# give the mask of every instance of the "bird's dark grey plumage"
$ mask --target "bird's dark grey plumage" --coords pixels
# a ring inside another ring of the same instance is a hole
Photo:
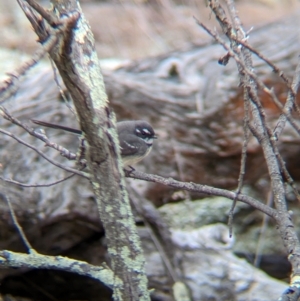
[[[135,120],[133,121],[122,121],[117,123],[117,131],[119,139],[121,150],[121,154],[124,166],[127,166],[135,164],[147,156],[150,152],[152,148],[153,140],[157,138],[154,131],[152,127],[148,122],[141,120]],[[46,122],[38,120],[32,120],[32,122],[39,125],[56,129],[60,129],[69,132],[79,135],[83,132],[80,130],[64,126]]]

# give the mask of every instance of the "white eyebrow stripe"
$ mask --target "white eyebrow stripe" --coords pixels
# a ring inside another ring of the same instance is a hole
[[[138,133],[140,133],[142,132],[138,129],[136,129],[137,134]]]
[[[152,133],[147,129],[145,128],[141,130],[145,133],[150,134]]]

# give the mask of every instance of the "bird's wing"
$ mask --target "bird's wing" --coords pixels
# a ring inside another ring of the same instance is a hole
[[[148,147],[147,146],[144,142],[133,135],[127,135],[127,136],[123,138],[126,138],[121,141],[120,140],[121,154],[123,156],[133,156],[138,153],[142,154],[146,153]]]

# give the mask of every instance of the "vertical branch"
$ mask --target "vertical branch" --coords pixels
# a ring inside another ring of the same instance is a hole
[[[282,132],[285,126],[287,120],[290,115],[293,108],[296,104],[295,102],[297,91],[299,87],[300,81],[300,55],[298,58],[298,62],[294,75],[291,87],[288,94],[287,100],[284,106],[283,111],[284,109],[285,114],[281,114],[275,129],[274,130],[274,136],[278,138]]]
[[[240,167],[240,171],[238,181],[238,185],[237,192],[238,194],[241,192],[243,185],[245,173],[246,164],[247,156],[247,149],[250,137],[250,132],[248,126],[250,120],[249,111],[249,102],[244,102],[244,115],[243,126],[244,136],[242,150],[242,154]]]
[[[79,5],[79,1],[73,0],[51,0],[57,19],[62,20],[69,19],[68,26],[58,39],[58,43],[49,53],[57,68],[73,100],[79,122],[87,144],[86,157],[92,184],[101,220],[105,229],[109,254],[114,275],[114,300],[130,300],[143,301],[149,300],[149,295],[145,270],[145,263],[131,210],[125,185],[124,175],[115,125],[114,115],[110,113],[107,97],[98,59],[95,48],[93,35]],[[40,33],[41,29],[35,30],[38,35],[47,36],[45,32]]]
[[[257,85],[244,69],[243,65],[237,62],[238,71],[245,95],[245,101],[249,103],[252,115],[252,125],[249,121],[248,125],[262,147],[270,176],[272,191],[274,198],[274,202],[277,212],[275,218],[282,238],[289,255],[289,259],[293,269],[292,273],[291,286],[297,285],[297,280],[300,274],[300,247],[298,238],[289,214],[287,210],[285,195],[284,185],[280,169],[280,164],[277,158],[278,151],[277,146],[272,139],[272,133],[265,120],[265,113],[258,97]],[[231,44],[231,48],[248,70],[253,71],[253,65],[250,51],[235,41],[239,40],[246,41],[247,37],[244,33],[232,1],[226,0],[229,10],[229,12],[234,23],[234,28],[228,21],[225,13],[218,0],[210,0],[209,5],[215,15]]]
[[[240,168],[239,176],[238,181],[238,187],[236,193],[238,195],[240,194],[243,186],[244,179],[246,166],[247,154],[247,149],[250,137],[250,132],[248,126],[250,118],[249,113],[249,102],[244,102],[244,111],[243,130],[244,134],[242,150]],[[229,212],[229,217],[228,221],[229,229],[229,234],[231,238],[232,236],[232,228],[234,211],[236,204],[237,200],[236,197],[232,204],[231,208]]]

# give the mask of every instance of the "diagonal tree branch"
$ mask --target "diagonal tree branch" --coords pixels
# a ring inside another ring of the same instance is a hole
[[[119,148],[118,138],[116,133],[114,115],[110,111],[97,55],[95,50],[94,39],[89,26],[83,15],[78,0],[53,0],[52,2],[56,17],[61,20],[67,17],[73,20],[59,38],[58,42],[50,52],[51,59],[55,62],[57,68],[74,102],[81,130],[84,134],[87,145],[86,159],[90,174],[90,178],[99,210],[99,214],[105,228],[109,254],[114,275],[114,300],[149,300],[149,295],[145,270],[145,263],[125,187],[125,183]],[[38,15],[30,13],[29,19],[41,41],[48,35],[48,29],[39,25]],[[45,13],[39,10],[39,6],[33,8],[41,14]]]
[[[94,266],[82,261],[71,259],[65,257],[59,256],[53,256],[43,255],[35,252],[28,254],[21,253],[17,253],[10,251],[4,250],[0,252],[0,267],[5,268],[20,268],[43,269],[50,269],[67,271],[75,273],[80,275],[87,276],[100,281],[112,289],[114,285],[114,276],[112,271],[105,265],[101,266]]]
[[[277,212],[274,217],[277,223],[279,231],[285,246],[289,254],[288,258],[292,265],[292,271],[291,286],[297,285],[300,272],[300,246],[298,238],[289,214],[287,209],[285,195],[284,185],[280,169],[280,164],[277,158],[278,150],[273,138],[272,134],[265,120],[265,113],[259,101],[257,85],[251,76],[245,71],[244,64],[248,70],[252,71],[253,67],[251,55],[250,51],[236,42],[236,40],[245,40],[246,38],[232,1],[227,0],[228,11],[233,21],[233,27],[228,21],[225,13],[218,0],[210,0],[209,5],[221,26],[224,33],[228,38],[231,44],[231,49],[238,57],[237,65],[240,77],[245,93],[245,101],[249,102],[251,110],[253,122],[251,126],[252,132],[256,137],[262,148],[269,172],[271,182],[272,192],[274,196],[274,201]]]
[[[126,176],[132,178],[161,184],[178,189],[207,194],[207,195],[222,196],[232,200],[237,200],[245,203],[253,207],[274,218],[277,216],[277,211],[270,207],[249,196],[242,194],[238,194],[235,192],[223,189],[221,189],[205,185],[198,184],[191,182],[183,182],[175,180],[171,178],[166,178],[156,175],[148,174],[136,170],[132,171],[126,171]]]

